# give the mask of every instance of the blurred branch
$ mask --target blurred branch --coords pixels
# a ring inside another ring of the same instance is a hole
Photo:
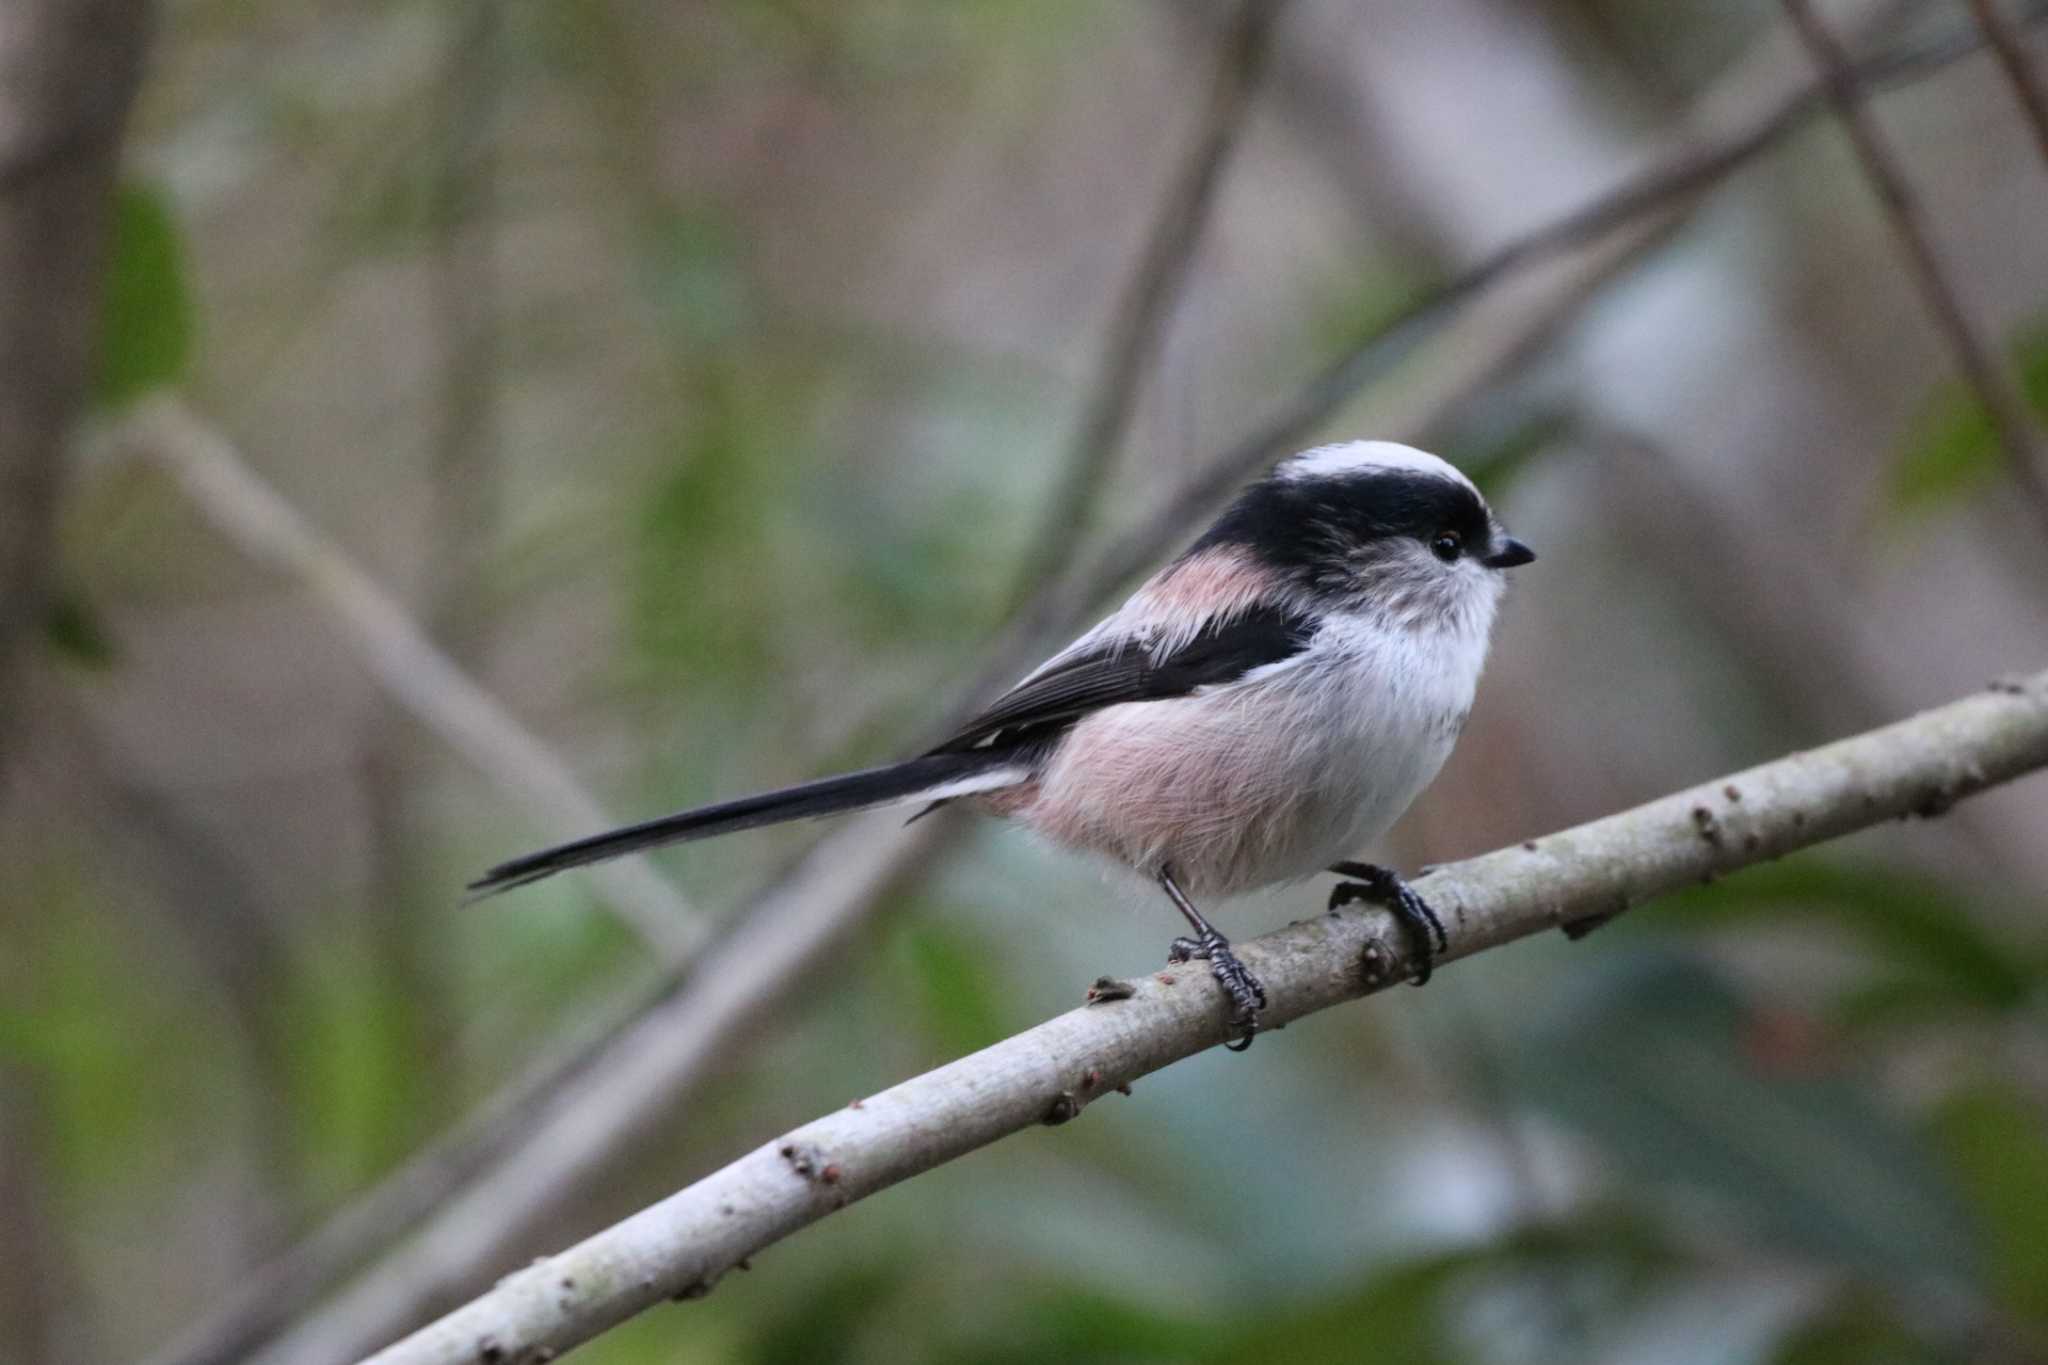
[[[1246,121],[1252,97],[1286,0],[1241,0],[1221,40],[1199,136],[1160,203],[1140,259],[1119,300],[1096,379],[1046,514],[1023,560],[1018,582],[1020,598],[1061,568],[1091,526],[1096,495],[1128,430],[1140,391],[1162,348],[1173,304],[1179,296],[1213,206],[1227,161]]]
[[[440,413],[432,475],[432,509],[421,595],[423,620],[456,660],[471,666],[480,632],[474,598],[500,503],[494,420],[500,358],[497,311],[496,233],[493,212],[497,157],[491,133],[499,57],[500,0],[467,0],[458,10],[442,68],[444,149],[434,220],[431,302],[441,359]]]
[[[2041,463],[2040,446],[2027,402],[1964,305],[1934,245],[1917,197],[1906,181],[1897,156],[1865,108],[1859,75],[1809,0],[1781,0],[1784,8],[1824,80],[1828,97],[1840,117],[1865,174],[1877,194],[1930,311],[1945,334],[1966,383],[1976,392],[2006,453],[2011,475],[2036,517],[2048,529],[2048,474]]]
[[[0,278],[7,283],[0,311],[0,775],[5,773],[10,730],[23,722],[15,681],[23,657],[40,637],[47,611],[63,460],[69,429],[86,392],[97,333],[102,257],[121,134],[139,77],[149,29],[149,7],[138,0],[29,0],[10,7],[0,31]]]
[[[1658,244],[1654,229],[1676,220],[1708,190],[1800,127],[1827,104],[1825,83],[1813,81],[1755,113],[1746,109],[1727,127],[1563,216],[1501,246],[1361,339],[1249,435],[1224,451],[1139,526],[1121,535],[1100,561],[1072,575],[1023,615],[1055,620],[1077,616],[1089,583],[1126,581],[1155,559],[1241,481],[1292,448],[1362,388],[1386,376],[1456,312],[1504,282],[1629,227],[1642,231],[1635,245],[1645,250]],[[1858,85],[1868,89],[1895,86],[1923,78],[1982,47],[1980,35],[1959,31],[1860,62],[1850,69]],[[1716,91],[1701,100],[1699,107],[1740,103],[1738,91]],[[2029,24],[2048,16],[2048,4],[2034,3],[2025,12]]]
[[[931,856],[948,830],[937,817],[903,830],[884,818],[851,822],[819,840],[795,876],[820,880],[801,894],[781,884],[735,917],[736,931],[709,951],[678,990],[626,1027],[615,1044],[557,1094],[546,1082],[521,1087],[545,1099],[513,1125],[516,1148],[498,1155],[483,1174],[453,1161],[435,1167],[448,1183],[420,1180],[383,1207],[391,1221],[354,1223],[365,1236],[395,1237],[431,1210],[433,1221],[364,1279],[296,1328],[261,1358],[321,1365],[371,1349],[498,1264],[603,1160],[682,1105],[712,1059],[737,1042],[744,1028],[871,913],[885,888],[916,862]],[[1407,434],[1440,415],[1528,345],[1576,314],[1606,280],[1667,238],[1703,190],[1793,129],[1821,106],[1818,85],[1809,85],[1721,138],[1679,156],[1504,248],[1362,342],[1297,395],[1282,417],[1219,456],[1203,488],[1176,498],[1084,573],[1050,584],[992,648],[983,678],[1005,679],[1030,665],[1059,631],[1140,564],[1152,561],[1214,500],[1301,429],[1311,426],[1461,316],[1461,306],[1498,287],[1494,308],[1473,309],[1444,345],[1455,362],[1405,380],[1390,435]],[[1926,74],[1976,49],[1976,37],[1963,34],[1876,59],[1863,68],[1871,81],[1903,81]],[[1535,266],[1640,219],[1641,231],[1535,279]],[[834,878],[812,870],[866,866],[881,859],[884,873]],[[226,1320],[194,1339],[237,1337]],[[231,1354],[173,1356],[187,1362],[239,1359]],[[963,706],[982,700],[988,683],[966,689]],[[1718,92],[1738,104],[1743,91]]]
[[[1969,0],[1978,27],[1992,48],[2012,87],[2034,137],[2044,165],[2048,165],[2048,95],[2024,48],[2021,36],[2003,12],[1997,0]]]
[[[0,1060],[0,1234],[10,1252],[0,1259],[0,1360],[56,1362],[72,1354],[62,1348],[56,1310],[60,1297],[49,1262],[57,1256],[63,1240],[49,1218],[49,1197],[41,1148],[43,1109],[28,1067],[9,1059]]]
[[[499,361],[493,204],[496,168],[492,121],[499,65],[497,35],[500,0],[465,0],[452,8],[433,100],[441,149],[432,214],[426,307],[438,354],[438,385],[421,572],[413,587],[413,614],[458,667],[475,670],[485,636],[481,578],[501,502],[494,419]],[[418,1061],[413,1083],[428,1095],[449,1096],[452,1029],[445,990],[448,917],[417,912],[421,900],[445,902],[445,889],[432,891],[417,839],[416,809],[432,750],[417,743],[418,732],[400,707],[389,703],[374,708],[362,740],[361,770],[371,869],[360,918],[389,989],[390,1027],[402,1052]],[[400,1104],[414,1137],[432,1127],[438,1111],[431,1104]]]
[[[493,781],[525,800],[540,828],[565,837],[614,823],[561,762],[430,641],[390,596],[251,471],[226,437],[174,398],[156,398],[139,404],[115,438],[164,463],[205,516],[249,556],[297,578],[352,632],[374,677],[415,715]],[[698,945],[708,930],[680,893],[642,861],[634,859],[605,870],[597,879],[609,903],[668,963],[680,962]]]
[[[1207,971],[1180,967],[1136,979],[1129,998],[1086,1006],[788,1133],[632,1218],[510,1276],[472,1303],[373,1357],[370,1365],[429,1365],[547,1359],[664,1300],[702,1297],[728,1271],[781,1239],[861,1199],[1016,1132],[1070,1120],[1094,1099],[1229,1038],[1222,998]],[[1536,841],[1437,869],[1418,884],[1450,928],[1449,962],[1554,928],[1580,932],[1661,894],[1896,818],[1937,815],[1962,798],[2048,765],[2048,672],[1813,751],[1798,753]],[[1268,990],[1273,1027],[1406,980],[1406,939],[1389,915],[1337,913],[1289,926],[1239,947]]]
[[[687,980],[604,1046],[603,1052],[515,1126],[517,1145],[459,1191],[434,1203],[436,1217],[421,1233],[333,1302],[253,1359],[320,1362],[353,1359],[428,1313],[455,1301],[469,1277],[501,1256],[509,1243],[532,1232],[608,1154],[645,1137],[713,1070],[729,1062],[728,1048],[770,1012],[789,986],[841,942],[879,899],[921,867],[956,827],[958,817],[946,811],[905,828],[899,813],[884,811],[853,818],[817,844],[792,872],[736,919],[734,930],[695,961]]]
[[[398,1230],[412,1225],[422,1208],[432,1208],[507,1150],[570,1084],[605,1058],[630,1023],[647,1015],[672,992],[672,979],[638,984],[593,1013],[518,1080],[503,1087],[448,1131],[434,1138],[286,1252],[244,1274],[210,1315],[176,1336],[151,1360],[162,1365],[235,1365],[280,1330],[331,1284],[358,1266]]]
[[[29,756],[39,792],[54,793],[75,785],[85,830],[100,860],[113,865],[125,859],[156,894],[148,900],[161,907],[199,974],[198,992],[230,1018],[254,1097],[247,1106],[253,1159],[237,1164],[248,1186],[250,1210],[243,1241],[269,1253],[298,1220],[293,1185],[297,1152],[290,1102],[302,1056],[294,1050],[294,1024],[282,984],[293,979],[293,947],[238,863],[197,812],[142,778],[134,757],[108,744],[76,699],[47,686],[38,689],[37,702],[58,743]]]

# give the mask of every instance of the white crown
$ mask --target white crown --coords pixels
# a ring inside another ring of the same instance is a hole
[[[1360,440],[1326,445],[1303,451],[1282,462],[1275,471],[1278,476],[1288,479],[1336,477],[1369,469],[1403,470],[1451,479],[1470,487],[1470,480],[1454,466],[1433,454],[1396,442]]]

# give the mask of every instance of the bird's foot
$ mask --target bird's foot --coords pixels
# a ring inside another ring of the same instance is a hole
[[[1340,876],[1357,879],[1338,883],[1329,894],[1328,909],[1332,911],[1357,900],[1379,904],[1391,911],[1409,933],[1415,967],[1412,984],[1420,987],[1430,979],[1436,954],[1448,950],[1448,939],[1441,921],[1431,907],[1395,872],[1372,864],[1340,862],[1328,869]]]
[[[1232,1001],[1231,1029],[1242,1034],[1237,1041],[1225,1045],[1229,1050],[1242,1052],[1250,1046],[1257,1031],[1259,1015],[1266,1006],[1267,996],[1262,984],[1237,958],[1226,938],[1211,928],[1195,937],[1177,937],[1169,947],[1169,959],[1177,964],[1196,959],[1209,961],[1212,974]]]

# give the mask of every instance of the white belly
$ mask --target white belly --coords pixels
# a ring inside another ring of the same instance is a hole
[[[1107,855],[1150,877],[1167,866],[1192,897],[1228,895],[1311,874],[1377,840],[1436,775],[1455,740],[1472,697],[1472,685],[1416,684],[1445,674],[1408,670],[1409,685],[1384,685],[1386,661],[1348,652],[1277,669],[1270,674],[1186,698],[1109,707],[1077,722],[1025,798],[1008,812],[1055,842]]]

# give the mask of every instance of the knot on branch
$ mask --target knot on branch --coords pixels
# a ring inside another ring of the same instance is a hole
[[[544,1365],[556,1359],[557,1353],[551,1346],[537,1344],[515,1350],[509,1349],[489,1333],[479,1337],[475,1345],[476,1359],[483,1365]]]

